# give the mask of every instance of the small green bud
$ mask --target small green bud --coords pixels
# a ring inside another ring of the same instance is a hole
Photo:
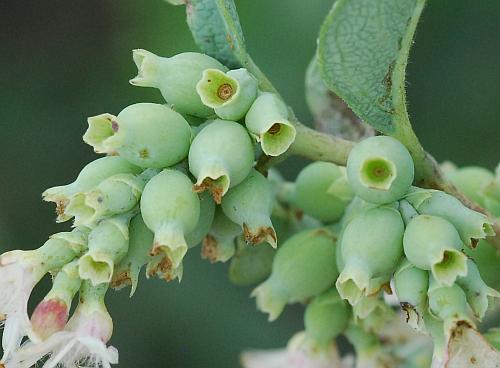
[[[451,223],[440,217],[425,215],[419,215],[410,222],[405,230],[403,242],[405,255],[410,262],[419,268],[431,271],[434,278],[440,283],[444,285],[451,286],[455,281],[458,276],[465,276],[467,273],[467,257],[461,251],[463,244],[457,231]]]
[[[335,238],[327,229],[315,229],[301,232],[290,238],[279,248],[274,257],[271,276],[251,293],[257,300],[257,309],[269,314],[269,321],[276,320],[287,304],[303,301],[324,291],[332,286],[338,274],[335,264]]]
[[[189,52],[178,54],[169,58],[164,57],[160,57],[146,50],[139,49],[133,51],[133,58],[138,70],[138,75],[129,82],[133,85],[144,87],[153,87],[158,88],[166,101],[177,111],[184,114],[188,114],[200,117],[208,117],[213,115],[213,109],[204,105],[196,91],[196,86],[202,77],[203,71],[207,69],[217,69],[223,71],[227,69],[215,59],[207,55],[199,53]]]
[[[249,131],[261,144],[262,150],[266,155],[273,156],[278,156],[286,152],[295,140],[296,134],[296,130],[292,123],[287,119],[289,115],[287,106],[277,95],[270,93],[263,93],[259,95],[250,108],[246,116],[245,121],[246,126]]]
[[[78,271],[78,261],[75,260],[65,265],[55,276],[51,290],[37,306],[33,312],[31,319],[31,328],[29,332],[29,337],[31,341],[39,342],[46,339],[56,332],[62,330],[65,326],[68,319],[72,301],[74,297],[80,288],[81,282]]]
[[[449,286],[441,286],[439,282],[432,277],[430,280],[430,285],[428,293],[429,301],[429,308],[432,313],[444,322],[444,330],[445,336],[448,336],[455,328],[459,323],[464,322],[474,327],[474,323],[469,311],[465,292],[456,284]]]
[[[395,291],[400,303],[401,307],[407,316],[406,320],[412,327],[416,328],[422,324],[424,311],[427,306],[427,292],[429,284],[429,275],[427,271],[419,269],[409,262],[408,260],[404,259],[394,275],[394,285]]]
[[[89,127],[83,137],[84,141],[93,147],[97,153],[112,153],[116,152],[131,163],[144,168],[163,168],[172,166],[187,157],[191,139],[191,128],[185,119],[178,113],[164,105],[151,103],[138,103],[129,106],[122,110],[116,117],[109,114],[104,114],[88,118]]]
[[[335,222],[341,218],[347,206],[354,196],[347,181],[346,171],[344,167],[340,167],[332,163],[324,162],[315,162],[306,166],[297,176],[294,194],[294,203],[307,214],[324,222]]]
[[[42,195],[44,201],[52,202],[56,203],[57,222],[63,222],[68,220],[72,217],[65,213],[66,208],[70,200],[75,194],[85,192],[92,189],[105,179],[116,174],[127,173],[137,174],[142,170],[120,157],[114,156],[109,156],[98,159],[89,163],[83,168],[74,182],[68,185],[53,187],[46,190]]]
[[[419,213],[442,217],[455,226],[464,244],[474,247],[478,239],[483,239],[487,236],[494,235],[491,221],[484,215],[466,207],[456,198],[444,192],[435,190],[417,190],[416,192],[408,194],[406,198],[416,209]],[[428,196],[424,199],[424,195]]]
[[[91,191],[77,194],[72,197],[66,209],[66,214],[75,217],[74,225],[78,226],[82,226],[94,227],[99,220],[116,215],[122,214],[131,210],[136,206],[140,199],[142,191],[146,183],[142,176],[136,176],[132,174],[117,174],[106,179]]]
[[[215,217],[216,206],[214,200],[208,192],[204,192],[199,195],[200,205],[200,214],[198,222],[194,230],[185,236],[186,243],[187,243],[189,248],[194,247],[202,243],[205,237],[209,232]]]
[[[223,199],[221,206],[224,213],[230,220],[240,225],[243,230],[243,234],[247,243],[256,245],[267,241],[272,247],[277,247],[277,239],[275,231],[270,218],[274,201],[274,196],[272,186],[268,180],[261,174],[255,170],[252,170],[246,179],[240,184],[229,191]]]
[[[402,242],[404,230],[404,224],[400,214],[396,209],[388,207],[380,207],[367,210],[354,217],[347,225],[343,232],[341,240],[341,250],[344,267],[336,283],[337,288],[342,298],[348,300],[351,305],[355,305],[363,295],[367,295],[371,280],[382,276],[391,275],[397,266],[402,256]]]
[[[255,156],[253,145],[247,131],[239,124],[235,122],[222,120],[215,120],[206,126],[197,134],[192,143],[189,152],[189,168],[192,174],[196,177],[197,181],[194,187],[194,191],[201,192],[208,189],[212,194],[216,203],[220,204],[223,197],[231,186],[233,187],[242,182],[247,176],[252,168]]]
[[[466,167],[460,168],[448,173],[447,176],[448,180],[470,199],[477,203],[483,207],[486,207],[485,201],[484,190],[489,183],[494,180],[494,175],[488,170],[484,168],[471,166],[472,167]]]
[[[146,185],[143,192],[140,205],[143,219],[148,228],[155,233],[152,254],[169,258],[174,268],[179,266],[188,249],[185,236],[195,229],[200,217],[200,201],[196,193],[192,192],[192,182],[186,175],[178,171],[166,169],[152,178]]]
[[[213,263],[218,261],[225,262],[231,258],[235,253],[235,241],[242,233],[240,226],[229,219],[227,217],[219,207],[215,213],[213,223],[208,234],[204,237],[202,245],[202,258],[207,259]]]
[[[88,239],[88,252],[79,259],[79,272],[81,280],[89,280],[95,286],[105,283],[110,283],[114,272],[114,267],[126,256],[129,245],[129,232],[128,228],[130,216],[121,216],[102,220],[90,233]]]
[[[257,96],[258,82],[256,78],[247,71],[247,69],[241,68],[242,69],[232,70],[225,73],[218,69],[206,69],[203,73],[201,80],[197,83],[196,90],[204,104],[209,107],[214,109],[216,114],[222,119],[237,121],[243,118]]]
[[[154,233],[150,231],[144,223],[141,214],[137,214],[130,222],[129,231],[129,248],[126,257],[116,266],[111,285],[113,288],[120,289],[128,285],[131,285],[130,298],[135,293],[138,283],[139,275],[141,268],[151,260],[150,252],[153,246]]]
[[[484,317],[489,305],[492,304],[492,298],[500,298],[500,293],[497,291],[491,288],[485,283],[481,277],[477,266],[472,259],[467,259],[467,275],[463,277],[459,277],[457,280],[457,284],[464,290],[468,302],[472,309],[476,318],[480,320]]]
[[[242,240],[237,242],[237,250],[231,261],[229,268],[229,279],[233,284],[241,286],[247,286],[256,284],[266,279],[271,273],[273,260],[276,252],[272,247],[258,247],[250,246]]]
[[[408,151],[405,146],[395,139],[387,136],[374,136],[366,139],[357,144],[353,149],[349,155],[347,163],[347,174],[352,188],[356,194],[366,201],[380,204],[393,202],[401,198],[405,195],[414,179],[414,166],[413,161]]]
[[[331,289],[316,297],[313,300],[307,307],[305,311],[304,320],[306,335],[311,339],[320,344],[328,344],[346,329],[350,318],[350,309],[346,302],[342,300],[335,289]]]

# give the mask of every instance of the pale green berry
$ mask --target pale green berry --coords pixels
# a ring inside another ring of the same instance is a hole
[[[146,183],[145,177],[140,176],[136,176],[132,174],[116,174],[102,181],[98,186],[87,192],[82,193],[78,193],[72,197],[66,209],[66,214],[75,217],[74,224],[78,226],[82,225],[92,227],[101,219],[125,213],[134,208],[138,203],[140,199],[142,191]]]
[[[274,257],[271,276],[265,282],[261,284],[251,293],[256,299],[258,309],[269,314],[269,321],[277,319],[287,304],[303,301],[324,291],[333,285],[338,274],[335,263],[335,237],[327,229],[315,229],[301,232],[292,237],[280,246]]]
[[[208,189],[212,194],[216,203],[220,204],[222,198],[226,193],[230,187],[233,187],[242,182],[247,176],[252,168],[255,156],[253,145],[251,140],[246,130],[239,124],[235,122],[222,120],[215,120],[207,125],[197,134],[192,143],[189,152],[189,168],[191,172],[197,180],[194,188],[198,193]]]
[[[256,139],[261,144],[262,150],[266,155],[273,156],[278,156],[286,152],[295,140],[296,134],[296,130],[292,123],[288,120],[289,116],[288,109],[284,102],[275,94],[271,93],[263,93],[259,95],[250,108],[245,118],[245,125],[249,131]]]
[[[407,195],[406,200],[410,202],[420,214],[425,214],[442,217],[455,226],[464,244],[468,245],[473,247],[478,240],[494,234],[492,223],[485,215],[467,208],[456,198],[444,192],[435,190],[417,190]]]
[[[304,316],[304,322],[306,334],[309,338],[320,344],[328,344],[346,329],[350,318],[350,309],[346,302],[342,300],[335,289],[331,289],[316,297],[313,300],[306,308]]]
[[[71,217],[64,212],[70,200],[75,194],[85,192],[92,189],[105,179],[116,174],[127,173],[138,174],[142,169],[130,163],[126,160],[120,157],[114,156],[109,156],[98,159],[87,164],[81,171],[75,181],[67,185],[54,187],[45,190],[42,195],[44,201],[52,202],[56,203],[57,222],[68,221]]]
[[[116,117],[109,114],[104,114],[88,118],[89,127],[83,137],[84,141],[93,147],[97,153],[111,153],[116,152],[131,163],[144,168],[163,168],[172,166],[187,157],[192,135],[191,129],[187,121],[178,113],[164,105],[151,103],[138,103],[129,106],[122,110]]]
[[[142,216],[145,223],[155,234],[152,254],[161,255],[169,259],[175,269],[180,265],[188,249],[185,236],[195,229],[200,217],[200,201],[197,194],[192,191],[192,182],[186,175],[178,171],[166,169],[153,178],[145,185],[140,204]]]
[[[297,176],[294,194],[294,204],[307,214],[324,222],[335,222],[341,218],[344,212],[346,207],[353,198],[353,194],[348,184],[345,168],[326,162],[315,162],[306,166]]]
[[[88,237],[88,251],[79,259],[79,272],[81,280],[89,280],[95,286],[101,284],[110,282],[114,272],[115,265],[119,263],[127,254],[129,246],[129,232],[128,227],[131,216],[120,216],[103,220],[91,231]]]
[[[355,305],[363,295],[367,295],[372,279],[391,275],[397,266],[403,253],[402,244],[404,229],[404,224],[400,214],[396,209],[389,207],[380,207],[367,210],[354,217],[347,225],[342,234],[341,241],[341,249],[344,266],[336,283],[337,288],[342,298],[348,300],[351,305]]]
[[[133,85],[144,87],[153,87],[158,88],[166,101],[177,111],[181,113],[201,117],[208,117],[213,115],[213,109],[203,104],[196,90],[196,86],[202,77],[203,71],[207,69],[217,69],[225,72],[226,68],[222,64],[215,59],[207,55],[193,52],[188,52],[175,55],[169,58],[164,57],[160,57],[146,50],[139,49],[133,51],[133,58],[138,70],[138,75],[129,82]]]
[[[214,201],[209,192],[204,192],[199,195],[200,205],[200,214],[198,222],[194,230],[185,236],[186,244],[187,242],[189,248],[195,247],[201,243],[209,232],[211,228],[214,221],[216,206]]]
[[[423,320],[423,315],[427,306],[427,292],[429,284],[429,272],[418,268],[405,259],[404,259],[398,268],[394,275],[394,288],[402,309],[407,315],[407,321],[412,327],[417,328],[420,326]]]
[[[484,168],[471,166],[469,167],[462,167],[451,172],[446,175],[449,181],[470,199],[482,206],[485,207],[485,202],[484,189],[490,182],[494,180],[494,176],[492,172]]]
[[[499,298],[500,294],[499,292],[489,287],[483,280],[476,264],[472,259],[467,259],[467,275],[463,277],[459,277],[456,282],[464,290],[468,302],[472,309],[476,318],[480,320],[484,317],[489,305],[493,305],[493,298]]]
[[[457,231],[451,223],[441,217],[426,215],[418,215],[408,225],[405,230],[403,242],[405,255],[410,262],[416,266],[424,270],[430,270],[433,276],[439,283],[449,286],[453,284],[458,276],[465,276],[467,273],[467,257],[461,251],[463,244]]]
[[[255,247],[247,244],[242,240],[237,242],[237,249],[235,255],[232,257],[229,269],[229,280],[234,284],[241,286],[247,286],[256,284],[266,279],[271,273],[273,260],[276,252],[272,247]]]
[[[221,206],[224,213],[229,219],[241,226],[245,240],[250,244],[256,245],[267,241],[273,247],[277,247],[277,236],[270,218],[274,201],[274,195],[271,183],[261,174],[255,170],[252,170],[246,179],[241,183],[230,190],[223,198]]]
[[[242,69],[232,70],[225,73],[219,69],[206,69],[203,73],[202,77],[196,86],[196,90],[204,104],[209,107],[214,109],[215,113],[222,119],[238,121],[244,117],[253,102],[257,96],[258,82],[256,78],[249,73],[247,69],[241,68]]]
[[[465,248],[464,251],[467,255],[473,259],[478,266],[481,276],[489,286],[490,285],[496,289],[500,289],[500,279],[498,271],[498,266],[500,263],[500,251],[490,243],[484,240],[480,240],[478,244],[475,248]]]
[[[445,335],[449,335],[459,323],[464,322],[471,326],[475,325],[467,304],[466,294],[456,283],[449,286],[443,286],[431,276],[428,294],[429,302],[429,310],[432,313],[444,322],[444,331]]]
[[[350,153],[347,162],[347,175],[352,188],[356,195],[369,202],[382,204],[393,202],[401,198],[405,195],[412,183],[414,178],[414,166],[413,161],[408,151],[402,143],[395,139],[387,136],[374,136],[366,139],[357,144]]]
[[[126,257],[116,266],[111,285],[113,288],[120,289],[130,284],[131,288],[130,296],[133,296],[137,288],[139,278],[139,274],[143,266],[147,264],[152,258],[150,252],[153,246],[154,233],[148,229],[143,220],[141,214],[137,214],[130,222],[129,231],[129,248]]]
[[[211,262],[225,262],[231,258],[235,254],[236,248],[235,239],[243,234],[240,226],[229,219],[219,207],[215,213],[214,219],[208,234],[204,237],[202,245],[202,258],[207,259]]]

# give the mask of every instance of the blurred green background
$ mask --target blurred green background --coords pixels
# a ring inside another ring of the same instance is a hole
[[[0,3],[0,251],[40,246],[49,234],[66,229],[68,224],[54,225],[53,205],[41,202],[40,194],[47,187],[70,182],[85,163],[95,158],[91,148],[82,143],[81,136],[86,128],[86,117],[104,112],[116,113],[129,104],[142,101],[162,101],[156,90],[132,87],[128,82],[136,72],[131,56],[131,49],[144,48],[164,56],[195,49],[185,22],[184,7],[173,7],[160,0],[112,0],[36,1],[24,2],[5,0]],[[452,1],[430,1],[420,26],[408,69],[409,108],[414,126],[425,147],[439,160],[451,159],[459,165],[478,164],[492,169],[499,160],[500,126],[500,21],[500,2],[491,0],[477,1],[456,0]],[[226,279],[226,265],[211,265],[200,259],[196,248],[187,258],[183,282],[166,284],[156,280],[142,281],[134,298],[128,299],[128,291],[111,292],[107,302],[116,324],[112,344],[120,349],[120,367],[238,367],[238,353],[245,348],[269,348],[283,346],[292,333],[302,328],[301,307],[289,308],[277,322],[268,325],[265,315],[256,311],[254,303],[248,296],[251,289],[232,286]],[[248,46],[255,59],[304,121],[311,121],[304,102],[303,81],[304,71],[315,49],[318,27],[331,5],[332,0],[236,0]],[[292,177],[303,161],[297,160],[284,166],[287,176]]]

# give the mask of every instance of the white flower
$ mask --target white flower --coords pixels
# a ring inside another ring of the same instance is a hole
[[[56,368],[95,367],[110,368],[110,365],[118,363],[118,351],[113,347],[107,347],[106,344],[111,337],[113,328],[112,320],[103,303],[85,300],[85,303],[79,305],[63,331],[56,332],[43,342],[28,342],[12,355],[12,358],[5,362],[5,368],[29,368],[48,356],[42,368]]]
[[[334,342],[325,347],[318,347],[306,340],[304,332],[298,332],[289,342],[287,348],[276,350],[246,352],[242,354],[241,360],[244,368],[347,368],[352,366],[352,359],[341,360]]]

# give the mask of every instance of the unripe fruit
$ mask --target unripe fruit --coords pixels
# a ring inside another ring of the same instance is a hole
[[[200,214],[198,222],[194,230],[185,236],[186,243],[187,243],[189,248],[195,247],[201,243],[209,232],[211,228],[214,221],[216,206],[214,200],[208,192],[204,192],[199,195],[200,205]]]
[[[440,217],[425,215],[419,215],[412,220],[406,228],[403,241],[405,254],[408,260],[416,266],[424,270],[430,270],[436,281],[444,285],[451,286],[455,281],[458,276],[465,276],[467,273],[467,257],[461,251],[463,244],[458,233],[455,228],[451,223]]]
[[[294,203],[307,214],[324,222],[335,222],[341,218],[347,206],[353,198],[353,194],[348,183],[345,168],[326,162],[314,162],[303,168],[297,177],[294,194]]]
[[[491,222],[485,215],[467,208],[456,198],[444,192],[435,190],[429,190],[415,189],[406,196],[406,200],[410,202],[420,214],[426,214],[443,218],[452,223],[460,235],[464,244],[474,247],[478,239],[483,239],[487,236],[494,235]]]
[[[396,209],[388,207],[380,207],[367,210],[354,217],[347,225],[342,234],[341,245],[342,258],[345,265],[336,283],[337,288],[342,298],[348,300],[351,305],[355,305],[363,295],[367,295],[370,288],[370,280],[377,278],[391,275],[397,266],[403,253],[402,244],[404,224],[400,214]]]
[[[175,110],[181,113],[188,114],[200,117],[208,117],[213,115],[213,109],[204,105],[196,91],[196,85],[202,77],[203,71],[210,68],[225,71],[225,67],[215,59],[207,55],[199,53],[189,52],[178,54],[168,58],[158,56],[145,50],[138,49],[133,51],[133,58],[138,70],[138,75],[129,82],[133,85],[144,87],[153,87],[158,88],[165,99]]]
[[[110,156],[98,159],[89,163],[83,168],[74,182],[67,185],[54,187],[47,189],[42,195],[44,201],[52,202],[56,203],[57,222],[68,221],[71,217],[65,213],[66,207],[73,196],[78,193],[82,193],[92,189],[105,179],[116,174],[128,173],[137,174],[142,170],[119,156]]]
[[[327,229],[315,229],[301,232],[290,238],[279,248],[274,257],[271,276],[265,282],[261,284],[251,293],[256,299],[258,309],[269,314],[269,320],[273,321],[281,314],[286,304],[303,301],[324,291],[332,286],[338,274],[335,264],[335,238]]]
[[[485,201],[484,190],[487,185],[494,180],[494,175],[487,169],[479,167],[469,166],[471,167],[462,167],[446,174],[447,179],[470,199],[484,207],[486,206]]]
[[[200,201],[196,193],[192,192],[192,183],[187,176],[178,171],[172,170],[164,170],[151,179],[145,186],[140,203],[142,216],[147,227],[155,233],[154,244],[151,252],[154,256],[162,254],[162,258],[167,257],[171,262],[174,268],[178,267],[187,251],[188,247],[184,236],[195,229],[200,217]]]
[[[113,288],[120,289],[128,285],[131,285],[130,297],[135,293],[138,283],[139,275],[141,268],[151,260],[150,252],[153,246],[154,233],[148,229],[144,222],[140,213],[131,220],[129,228],[129,248],[126,257],[116,266],[111,285]]]
[[[463,277],[459,277],[457,280],[457,284],[462,288],[466,295],[467,300],[473,311],[475,316],[480,321],[484,316],[492,299],[500,297],[500,293],[488,286],[481,277],[477,266],[472,259],[467,259],[467,275]]]
[[[90,233],[88,239],[88,252],[79,259],[79,272],[81,280],[89,280],[95,286],[101,284],[110,282],[114,272],[114,267],[126,256],[129,246],[129,232],[128,228],[130,216],[121,216],[107,219],[100,222]]]
[[[242,182],[247,176],[252,168],[255,156],[253,145],[247,131],[239,124],[235,122],[222,120],[215,120],[207,125],[197,134],[192,143],[189,152],[189,168],[191,172],[197,179],[194,190],[198,192],[209,190],[212,194],[216,203],[220,204],[222,198],[226,193],[230,187],[233,187]]]
[[[51,289],[41,302],[36,307],[31,317],[31,321],[30,340],[35,342],[47,339],[54,333],[63,329],[67,322],[72,301],[74,297],[80,288],[81,282],[78,271],[78,261],[74,260],[66,265],[55,275]]]
[[[350,312],[349,307],[346,302],[342,300],[335,289],[332,289],[314,298],[312,302],[307,307],[304,316],[304,320],[306,335],[311,339],[320,344],[328,344],[340,334],[344,331],[348,324],[350,316]]]
[[[464,251],[468,257],[471,257],[479,267],[480,273],[486,284],[490,285],[496,289],[500,289],[500,279],[498,271],[498,266],[500,262],[500,250],[485,240],[480,240],[475,249],[465,248]]]
[[[202,245],[202,258],[207,259],[213,263],[218,261],[225,262],[231,258],[235,253],[236,244],[235,243],[236,238],[242,234],[242,231],[239,225],[229,220],[220,208],[217,208],[213,222],[208,234],[204,237]]]
[[[386,136],[374,136],[366,139],[357,144],[350,153],[347,162],[347,175],[352,188],[356,195],[369,202],[381,204],[393,202],[401,198],[405,195],[414,179],[414,166],[413,161],[407,149],[396,139]]]
[[[192,134],[190,126],[184,118],[178,113],[164,105],[151,103],[139,103],[128,106],[116,116],[104,114],[88,118],[89,127],[83,137],[84,141],[94,147],[95,152],[108,154],[116,152],[131,163],[144,168],[163,168],[172,166],[187,157]]]
[[[95,226],[98,221],[104,218],[125,213],[135,207],[139,201],[143,189],[146,183],[146,177],[138,176],[131,174],[118,174],[104,180],[96,187],[91,191],[77,194],[71,199],[66,209],[66,214],[75,217],[74,225],[79,226],[86,226],[91,227]]]
[[[277,156],[285,153],[295,140],[296,134],[296,129],[288,119],[289,114],[288,109],[284,102],[276,95],[271,93],[263,93],[259,95],[250,108],[245,118],[245,124],[250,133],[261,143],[262,151],[269,156]]]
[[[258,80],[245,69],[241,68],[242,69],[232,70],[225,73],[218,69],[207,69],[203,72],[202,79],[197,83],[196,90],[205,105],[214,109],[216,114],[222,119],[237,121],[244,117],[253,102],[257,96]]]
[[[277,247],[277,237],[270,218],[274,201],[274,195],[272,186],[268,180],[261,174],[255,170],[252,170],[246,179],[241,183],[229,191],[223,199],[221,206],[224,213],[229,219],[241,226],[245,240],[250,244],[256,245],[267,241],[273,247]]]
[[[229,269],[229,279],[233,284],[241,286],[247,286],[256,284],[266,279],[271,273],[273,260],[276,253],[275,249],[266,246],[260,247],[249,246],[242,240],[237,242],[237,250],[231,261]]]

